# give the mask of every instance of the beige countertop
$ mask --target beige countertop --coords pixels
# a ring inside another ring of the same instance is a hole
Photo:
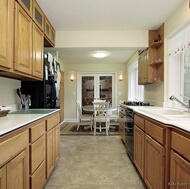
[[[4,117],[0,117],[0,137],[3,136],[3,135],[20,128],[24,126],[40,119],[52,114],[53,113],[57,112],[61,109],[50,109],[53,111],[46,113],[48,112],[37,114],[28,114],[30,113],[24,114],[25,113],[19,114],[14,114],[10,113],[6,116]]]
[[[163,107],[153,106],[129,106],[122,104],[120,105],[123,106],[123,107],[133,109],[134,112],[138,113],[155,120],[164,124],[169,127],[177,127],[175,128],[181,129],[185,131],[190,132],[190,113],[186,113],[189,114],[189,118],[181,118],[177,119],[177,118],[172,120],[166,118],[162,118],[165,117],[160,115],[155,115],[151,113],[146,112],[143,110],[151,110],[153,113],[155,108],[155,110],[159,108],[160,109],[166,110],[170,109],[171,110],[175,110],[175,109]],[[169,115],[168,116],[169,118]]]

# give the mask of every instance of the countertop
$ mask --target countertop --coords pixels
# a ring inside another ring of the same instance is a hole
[[[175,127],[179,129],[183,130],[190,133],[190,118],[188,119],[183,120],[180,118],[179,120],[175,119],[176,120],[171,120],[163,119],[161,116],[157,115],[158,116],[154,115],[153,115],[143,111],[143,110],[152,109],[152,110],[160,108],[167,109],[173,109],[171,108],[162,107],[156,106],[129,106],[122,104],[120,105],[123,106],[123,107],[132,109],[134,112],[138,113],[155,120],[159,122],[164,124],[169,127]]]
[[[0,117],[0,137],[10,132],[20,128],[26,125],[38,120],[54,113],[59,111],[61,109],[32,109],[30,110],[20,110],[13,112],[9,113],[8,115],[4,117]]]

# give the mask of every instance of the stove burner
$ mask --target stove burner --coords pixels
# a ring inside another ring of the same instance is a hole
[[[130,106],[150,106],[150,103],[149,102],[135,101],[124,101],[124,104]]]

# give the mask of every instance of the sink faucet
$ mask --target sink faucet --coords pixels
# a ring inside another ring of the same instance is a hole
[[[187,105],[185,104],[174,96],[172,95],[169,99],[173,101],[174,100],[181,104],[181,105],[187,107],[185,108],[190,109],[190,98],[189,101],[189,105]]]

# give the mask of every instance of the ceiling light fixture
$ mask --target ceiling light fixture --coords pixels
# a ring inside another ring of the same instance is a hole
[[[102,51],[99,51],[92,53],[92,56],[96,58],[104,58],[108,56],[108,52]]]

